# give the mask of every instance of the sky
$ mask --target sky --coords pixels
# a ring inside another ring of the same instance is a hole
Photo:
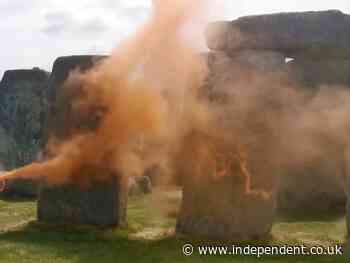
[[[58,56],[93,54],[107,54],[140,25],[147,18],[151,8],[151,0],[13,0],[0,0],[0,15],[1,19],[0,28],[0,79],[5,70],[39,67],[50,71],[54,61]],[[240,16],[280,12],[297,11],[314,11],[332,9],[337,9],[350,14],[350,0],[335,0],[331,1],[317,0],[296,0],[292,1],[268,0],[260,1],[254,0],[212,0],[215,4],[209,14],[211,20],[232,20]]]

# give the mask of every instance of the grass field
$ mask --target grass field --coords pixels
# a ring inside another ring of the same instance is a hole
[[[315,262],[350,262],[350,258],[345,245],[345,256],[311,256],[307,257],[297,256],[268,256],[261,259],[251,256],[203,256],[195,255],[191,257],[182,256],[182,245],[188,242],[196,244],[204,242],[200,240],[192,240],[174,235],[175,217],[174,209],[179,206],[180,194],[176,192],[160,192],[155,194],[143,197],[133,198],[129,201],[128,214],[129,225],[126,229],[112,230],[100,230],[87,227],[57,227],[41,225],[35,222],[36,206],[35,201],[19,200],[0,200],[0,262],[24,263],[65,263],[69,262],[82,263],[98,262],[102,263],[137,262],[194,262]],[[294,244],[319,245],[329,246],[335,244],[344,243],[345,223],[344,218],[335,216],[295,216],[279,216],[273,228],[273,237],[269,244],[277,245],[286,244],[290,245]]]

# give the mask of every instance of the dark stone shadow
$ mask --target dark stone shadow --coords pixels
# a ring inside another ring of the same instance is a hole
[[[22,228],[4,233],[0,233],[0,242],[5,241],[6,243],[13,244],[24,247],[30,252],[29,256],[45,258],[45,254],[49,254],[50,258],[69,262],[72,261],[81,263],[104,262],[104,263],[127,262],[153,263],[160,262],[250,262],[317,262],[321,263],[332,262],[349,262],[349,257],[325,257],[279,256],[272,256],[260,258],[253,256],[199,256],[198,251],[192,257],[185,257],[182,253],[182,245],[190,243],[195,246],[200,245],[233,245],[229,242],[217,242],[194,239],[184,236],[166,235],[157,239],[150,240],[130,238],[130,229],[104,229],[88,227],[56,226],[39,224],[36,222],[32,222]],[[257,242],[259,243],[245,242],[238,245],[269,245],[269,242]],[[15,249],[10,253],[17,253]]]
[[[336,220],[345,216],[345,212],[340,212],[330,211],[322,213],[323,212],[305,211],[304,212],[286,211],[283,212],[279,211],[275,219],[275,222],[289,223],[300,222],[306,222],[319,221],[317,222],[323,221],[325,222],[332,221]]]
[[[37,201],[37,198],[35,197],[23,196],[11,193],[0,193],[0,200],[5,201],[11,203],[26,202],[30,202]]]

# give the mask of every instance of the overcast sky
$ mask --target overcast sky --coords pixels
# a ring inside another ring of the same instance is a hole
[[[5,70],[9,69],[41,67],[47,70],[51,70],[53,62],[57,56],[88,54],[106,54],[139,25],[147,16],[151,7],[151,0],[15,0],[0,0],[0,15],[1,19],[0,28],[0,79]],[[212,19],[233,19],[244,15],[279,12],[337,9],[350,14],[350,0],[335,0],[331,1],[313,0],[299,0],[289,1],[267,0],[262,1],[252,0],[211,0],[215,3],[221,3],[221,8],[212,9],[211,14]]]

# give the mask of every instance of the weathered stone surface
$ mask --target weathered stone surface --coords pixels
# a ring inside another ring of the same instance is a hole
[[[221,74],[225,72],[228,74],[235,75],[234,69],[238,68],[243,67],[247,70],[253,70],[261,72],[273,72],[280,71],[285,69],[285,59],[286,57],[282,54],[274,51],[254,50],[243,50],[237,53],[231,54],[227,54],[223,52],[214,52],[204,53],[203,55],[207,62],[211,72],[213,72]]]
[[[287,70],[291,80],[295,82],[298,85],[305,88],[318,88],[322,86],[350,86],[350,59],[328,59],[316,60],[304,59],[300,58],[287,63]]]
[[[240,141],[248,144],[252,175],[252,183],[255,187],[273,189],[275,180],[273,174],[281,173],[277,164],[280,151],[277,140],[281,137],[273,135],[282,131],[275,129],[279,116],[277,108],[283,108],[284,100],[283,89],[283,85],[288,84],[287,72],[286,65],[279,58],[278,54],[272,53],[270,57],[278,59],[257,60],[268,64],[271,60],[270,69],[263,67],[265,71],[261,70],[258,63],[251,63],[247,65],[249,59],[239,60],[234,56],[230,56],[222,52],[213,52],[206,55],[210,70],[210,76],[203,90],[205,96],[221,105],[227,105],[227,119],[230,118],[230,109],[233,109],[232,113],[233,119],[229,124],[232,130],[238,131]],[[343,212],[346,199],[338,179],[341,172],[336,172],[339,166],[332,159],[325,157],[324,160],[296,169],[282,172],[278,197],[279,209],[284,210],[319,212],[327,211]],[[254,92],[268,88],[268,94],[274,93],[274,96],[263,96],[251,102],[252,97],[259,95]],[[309,72],[301,72],[300,74],[308,75],[315,70],[311,68]],[[269,117],[275,121],[270,124],[266,121]],[[339,69],[344,72],[344,78],[338,82],[345,80],[345,70]],[[277,78],[280,69],[282,78]],[[270,53],[262,52],[263,56]],[[328,77],[320,76],[321,80]],[[264,176],[254,176],[256,173]],[[302,69],[307,71],[306,65]],[[261,54],[258,50],[255,54]],[[260,114],[263,108],[264,114]],[[252,93],[248,90],[252,88]],[[267,76],[272,73],[271,77]],[[248,118],[245,116],[253,116]],[[319,202],[316,200],[324,200]]]
[[[34,161],[44,145],[44,125],[48,110],[48,101],[47,97],[49,73],[37,68],[30,70],[13,70],[5,72],[4,76],[0,84],[0,124],[9,138],[11,146],[6,155],[1,160],[7,170],[24,166]],[[6,191],[18,195],[35,196],[37,192],[37,187],[35,183],[29,180],[14,180],[7,183]]]
[[[240,52],[236,53],[231,56],[233,60],[242,65],[245,65],[259,71],[266,72],[277,72],[285,69],[285,60],[286,59],[284,55],[278,52],[272,51],[247,50],[243,50]]]
[[[251,240],[264,239],[268,238],[273,222],[275,211],[275,201],[272,193],[263,191],[251,191],[249,181],[249,177],[246,172],[244,163],[237,156],[237,149],[232,145],[227,144],[219,146],[220,144],[216,144],[216,140],[200,134],[195,133],[186,138],[186,149],[181,153],[180,170],[184,178],[183,183],[183,199],[176,229],[177,232],[194,236],[218,240]]]
[[[290,171],[281,177],[281,181],[279,197],[279,209],[286,210],[317,212],[344,212],[346,199],[339,176],[343,172],[338,170],[342,166],[340,163],[340,158],[335,155],[330,159],[328,155],[321,160],[300,168],[298,170]],[[312,60],[306,57],[296,59],[287,63],[287,72],[290,80],[298,87],[305,90],[312,96],[318,92],[321,87],[324,88],[335,89],[340,86],[345,87],[350,86],[350,60],[346,59],[332,59]]]
[[[330,213],[344,213],[346,204],[346,198],[342,181],[343,171],[341,170],[342,164],[332,162],[332,160],[323,160],[301,168],[289,171],[281,176],[278,200],[278,208],[282,211],[293,211],[296,213],[321,213],[325,212]]]
[[[64,90],[64,83],[72,72],[76,71],[85,72],[105,58],[105,56],[70,56],[68,57],[59,57],[54,63],[49,85],[49,98],[50,106],[49,113],[49,118],[47,122],[48,129],[46,130],[51,133],[51,135],[59,138],[63,138],[69,136],[72,129],[82,126],[81,122],[86,122],[86,119],[82,120],[82,116],[78,116],[71,110],[72,106],[70,102],[71,91]]]
[[[276,76],[285,72],[286,68],[285,57],[281,53],[269,51],[246,50],[239,53],[229,55],[223,52],[211,52],[203,54],[209,69],[209,75],[205,84],[202,90],[210,100],[222,102],[233,97],[237,97],[244,86],[256,85],[255,80],[259,78],[271,75],[275,75]]]
[[[50,80],[50,86],[49,88],[51,101],[55,102],[56,96],[60,91],[63,85],[67,78],[68,78],[69,74],[76,70],[83,72],[88,70],[97,63],[107,56],[100,56],[86,55],[84,56],[74,56],[60,57],[55,60],[53,67],[52,74]]]
[[[252,172],[252,185],[258,189],[266,189],[273,190],[275,187],[275,177],[272,172],[276,167],[278,162],[277,158],[271,158],[271,156],[276,156],[278,145],[275,134],[276,134],[278,127],[273,123],[266,120],[271,119],[275,119],[279,118],[279,109],[283,109],[284,91],[279,89],[284,80],[285,62],[282,55],[278,53],[272,52],[249,51],[244,55],[237,57],[231,57],[224,53],[220,52],[213,52],[206,54],[210,71],[209,77],[201,90],[201,95],[209,100],[215,110],[222,112],[223,126],[220,134],[224,136],[227,132],[230,136],[234,136],[243,144],[247,146],[249,158],[250,168]],[[259,59],[251,60],[251,54]],[[266,96],[266,94],[274,92],[274,96]],[[265,88],[267,92],[261,92]],[[276,83],[276,85],[271,85],[271,83]],[[263,109],[264,114],[261,113]]]
[[[15,148],[15,143],[13,139],[8,135],[6,130],[2,127],[0,125],[0,170],[5,170],[6,168],[5,169],[6,160],[7,160],[10,153],[11,151],[12,153],[14,146]]]
[[[21,70],[9,70],[5,72],[2,80],[0,84],[1,89],[10,89],[20,81],[36,83],[37,82],[45,82],[48,80],[49,74],[48,72],[41,70],[38,68],[34,68],[30,70],[25,69]],[[41,88],[38,86],[36,86],[39,92]]]
[[[123,178],[115,176],[111,182],[101,183],[97,183],[86,189],[79,188],[77,185],[69,185],[57,187],[52,187],[44,186],[40,191],[38,206],[38,221],[53,224],[72,224],[85,225],[108,226],[123,226],[126,222],[127,189]]]
[[[214,185],[214,191],[205,198],[201,198],[198,191],[202,192],[203,190],[194,188],[185,190],[180,213],[177,224],[177,232],[180,233],[218,240],[233,240],[242,241],[268,239],[270,236],[270,232],[273,224],[275,213],[275,204],[272,198],[262,192],[254,192],[250,194],[244,195],[235,194],[233,191],[227,192],[227,189],[222,188],[217,192]],[[222,194],[226,189],[225,195]]]
[[[5,129],[0,126],[0,172],[4,171],[6,170],[5,165],[7,159],[8,161],[8,157],[10,153],[14,151],[15,143],[13,139],[14,138],[9,137]],[[8,188],[8,184],[5,182],[0,185],[1,191],[6,192]]]
[[[335,10],[330,11],[289,13],[283,13],[268,15],[250,16],[240,18],[231,22],[217,22],[209,25],[207,32],[207,44],[210,49],[224,51],[232,53],[245,49],[253,49],[274,50],[282,53],[289,57],[297,57],[306,55],[314,58],[335,57],[350,57],[350,16]]]
[[[103,226],[120,225],[125,223],[126,207],[127,202],[128,188],[126,180],[123,176],[117,176],[112,172],[106,171],[105,167],[94,167],[93,172],[106,174],[105,178],[110,178],[111,182],[101,183],[97,182],[88,184],[83,188],[81,188],[81,182],[74,182],[70,185],[64,186],[51,187],[43,184],[40,189],[38,207],[38,217],[40,221],[56,224],[85,224]],[[50,100],[53,106],[50,110],[48,125],[49,131],[49,135],[63,140],[68,138],[80,129],[85,129],[92,130],[96,125],[96,118],[94,118],[95,111],[87,116],[83,116],[73,111],[72,106],[74,95],[80,96],[79,85],[69,87],[69,91],[63,84],[73,70],[79,70],[83,72],[87,70],[104,57],[96,56],[75,56],[73,57],[65,57],[57,59],[54,65],[50,83]],[[82,170],[78,172],[86,174],[86,178],[89,179],[90,170]],[[87,127],[83,127],[82,123],[87,123]],[[83,178],[80,173],[79,178]]]

